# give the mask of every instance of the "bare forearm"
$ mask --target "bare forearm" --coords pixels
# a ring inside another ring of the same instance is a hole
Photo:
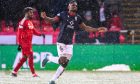
[[[41,17],[45,20],[51,23],[54,23],[60,20],[59,19],[58,17],[52,17],[54,18],[47,17],[47,16],[45,12],[41,12]]]
[[[106,32],[107,30],[107,28],[103,27],[95,28],[88,26],[83,23],[82,23],[79,25],[80,27],[81,28],[88,32],[98,32],[96,31],[102,32]]]
[[[51,23],[55,23],[55,22],[54,18],[46,17],[44,19],[49,22]]]
[[[99,29],[95,28],[89,26],[86,26],[85,31],[90,32],[94,32],[99,31],[97,30]]]

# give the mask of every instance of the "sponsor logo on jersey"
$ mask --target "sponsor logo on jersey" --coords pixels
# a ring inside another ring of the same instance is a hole
[[[67,25],[67,28],[74,29],[74,25],[73,27],[74,23],[74,21],[70,21],[69,24],[71,25]]]

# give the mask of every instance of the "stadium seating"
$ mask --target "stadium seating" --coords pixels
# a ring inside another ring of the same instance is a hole
[[[140,13],[139,15],[140,7],[140,0],[122,0],[122,14],[124,25],[127,30],[135,30],[135,35],[134,39],[135,39],[134,43],[140,43],[140,23],[139,25],[140,19]],[[130,40],[128,40],[128,43],[130,43],[132,39],[132,37],[129,37]]]

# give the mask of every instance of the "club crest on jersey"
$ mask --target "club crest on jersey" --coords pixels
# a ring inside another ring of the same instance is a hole
[[[67,25],[68,28],[73,29],[74,29],[74,25],[73,27],[74,23],[74,21],[70,21],[69,24],[71,25]]]
[[[30,23],[29,21],[28,25],[29,29],[33,29],[34,27],[31,21]]]
[[[70,25],[73,25],[75,23],[72,21],[70,21]]]

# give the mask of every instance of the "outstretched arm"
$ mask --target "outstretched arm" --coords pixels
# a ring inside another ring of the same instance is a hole
[[[17,38],[18,45],[21,45],[22,35],[21,36],[22,32],[23,29],[18,28],[17,36],[18,40]]]
[[[88,32],[98,32],[96,31],[101,32],[106,32],[107,30],[107,28],[103,27],[95,28],[88,26],[83,23],[82,23],[79,25],[80,27],[81,28]]]
[[[22,36],[21,33],[22,35],[22,31],[23,29],[22,28],[18,28],[17,37],[17,42],[18,46],[17,50],[20,51],[21,51],[21,47],[22,43],[21,45]]]
[[[57,17],[52,17],[54,18],[47,17],[46,13],[45,12],[41,12],[41,17],[45,20],[51,23],[55,23],[59,21],[59,18]]]
[[[35,35],[40,36],[44,36],[42,37],[45,38],[45,34],[41,33],[35,29],[33,29],[34,36]]]
[[[41,33],[35,29],[33,29],[33,34],[39,36],[41,36]]]

